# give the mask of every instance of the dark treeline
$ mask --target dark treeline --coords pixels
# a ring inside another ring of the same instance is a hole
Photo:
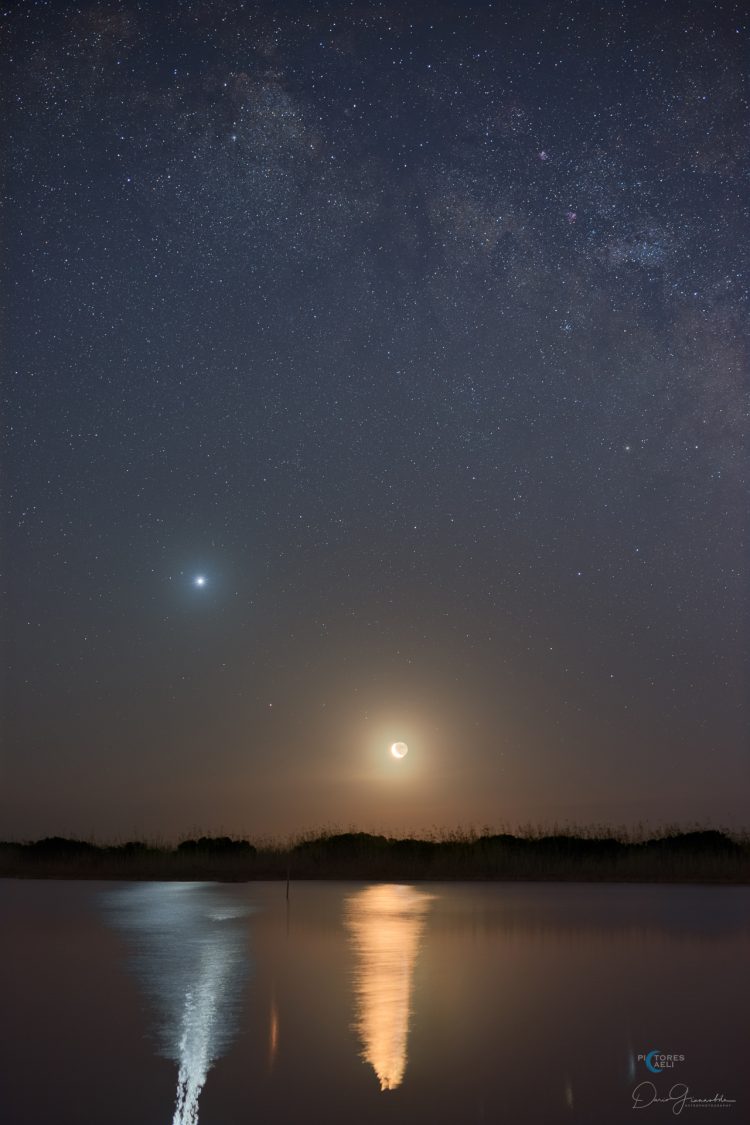
[[[708,882],[748,883],[750,879],[750,841],[744,836],[740,841],[714,829],[671,833],[637,841],[585,834],[531,835],[456,833],[440,839],[396,838],[359,832],[323,833],[285,844],[257,844],[225,836],[201,836],[168,846],[136,841],[107,845],[55,836],[30,843],[0,842],[0,877],[131,879],[210,879],[233,881],[260,879],[363,879],[394,881],[458,879],[524,880]]]

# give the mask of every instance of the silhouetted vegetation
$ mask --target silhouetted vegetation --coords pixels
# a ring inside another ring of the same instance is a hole
[[[213,879],[227,881],[262,879],[361,879],[396,881],[427,880],[523,880],[705,882],[744,883],[750,882],[750,841],[745,835],[736,838],[716,830],[668,831],[646,838],[581,829],[566,832],[525,829],[522,834],[458,831],[425,838],[396,838],[361,832],[321,832],[284,843],[257,843],[225,836],[202,836],[183,840],[176,846],[137,841],[108,845],[55,836],[28,843],[0,842],[0,877],[129,879]]]
[[[215,856],[247,856],[256,852],[256,848],[246,840],[236,840],[226,836],[218,837],[210,837],[202,836],[196,839],[185,839],[176,847],[179,853],[189,854],[193,856],[203,854]]]

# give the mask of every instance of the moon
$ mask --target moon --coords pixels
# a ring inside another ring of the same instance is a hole
[[[405,757],[408,752],[408,746],[405,742],[399,741],[393,743],[390,748],[391,755],[397,759],[401,759]]]

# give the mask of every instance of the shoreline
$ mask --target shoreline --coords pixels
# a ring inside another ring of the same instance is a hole
[[[571,874],[567,876],[480,876],[435,874],[431,876],[417,876],[405,874],[390,877],[350,873],[345,875],[307,875],[290,880],[290,884],[321,882],[357,882],[377,884],[417,884],[460,883],[516,885],[521,884],[582,885],[742,887],[750,886],[750,877],[718,877],[714,878],[658,876],[627,876]],[[287,882],[284,877],[275,875],[229,876],[225,874],[208,872],[191,876],[148,873],[0,873],[0,880],[38,882],[163,882],[237,884]]]
[[[55,837],[24,844],[0,841],[0,878],[60,879],[254,882],[258,881],[361,880],[384,882],[540,882],[659,883],[721,885],[750,885],[750,843],[744,837],[739,841],[713,829],[673,834],[636,842],[582,835],[515,836],[508,834],[454,837],[437,840],[377,836],[366,833],[325,834],[286,845],[254,845],[247,840],[227,837],[203,837],[183,841],[173,848],[139,842],[107,845]]]

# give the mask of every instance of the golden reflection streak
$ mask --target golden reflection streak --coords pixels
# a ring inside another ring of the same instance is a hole
[[[347,898],[345,920],[357,961],[354,977],[356,1028],[362,1044],[362,1058],[373,1067],[383,1091],[396,1089],[402,1083],[407,1063],[407,1048],[413,976],[429,905],[434,896],[420,892],[408,885],[375,885],[367,888]]]
[[[279,1017],[275,997],[271,1001],[269,1032],[269,1070],[272,1070],[277,1055],[279,1040]]]

